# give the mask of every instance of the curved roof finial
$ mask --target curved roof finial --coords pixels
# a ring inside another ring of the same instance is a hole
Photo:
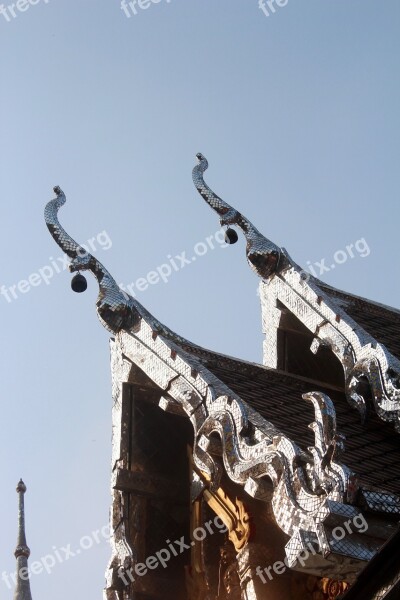
[[[56,197],[47,203],[44,213],[46,224],[53,238],[60,247],[72,260],[69,268],[70,272],[88,270],[92,272],[99,284],[99,292],[96,303],[99,320],[106,329],[115,334],[122,330],[130,330],[138,324],[140,320],[144,319],[154,332],[178,343],[191,344],[186,339],[176,334],[150,314],[136,299],[120,289],[115,280],[103,265],[65,231],[58,219],[58,211],[66,202],[66,196],[57,185],[54,189]]]
[[[132,315],[130,297],[121,290],[111,275],[99,261],[68,235],[58,220],[58,211],[66,203],[66,196],[58,185],[53,189],[57,196],[46,204],[44,213],[46,224],[53,238],[60,247],[72,260],[69,268],[70,272],[87,270],[91,271],[98,281],[99,287],[99,293],[96,304],[99,318],[104,327],[114,334],[123,327],[132,325]]]
[[[289,258],[285,251],[276,245],[260,233],[248,219],[214,193],[204,181],[203,174],[208,167],[208,161],[200,152],[196,156],[198,160],[198,164],[194,167],[192,174],[194,184],[197,190],[204,199],[209,205],[220,217],[220,222],[222,226],[234,225],[239,227],[243,232],[247,242],[246,249],[247,259],[251,268],[255,271],[258,276],[265,280],[269,278],[289,265]]]
[[[16,488],[16,490],[19,496],[18,531],[17,544],[14,554],[17,561],[17,574],[16,585],[14,595],[14,600],[32,600],[29,577],[27,577],[28,569],[28,559],[30,555],[30,550],[26,543],[25,524],[24,501],[24,495],[27,489],[21,478]]]

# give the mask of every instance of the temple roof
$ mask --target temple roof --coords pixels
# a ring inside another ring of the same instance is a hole
[[[194,435],[193,463],[205,479],[192,489],[193,502],[207,483],[215,491],[225,475],[253,498],[270,504],[277,525],[289,538],[285,550],[290,568],[295,566],[308,541],[313,540],[319,543],[319,564],[310,564],[307,572],[351,579],[360,567],[360,562],[369,560],[392,531],[393,521],[400,513],[400,478],[397,467],[400,457],[400,367],[397,344],[400,322],[399,312],[330,287],[301,269],[285,250],[264,237],[242,214],[218,197],[203,180],[208,163],[201,153],[193,172],[193,181],[200,194],[220,218],[221,225],[229,226],[226,236],[233,244],[236,238],[231,226],[239,227],[246,239],[246,256],[250,266],[259,277],[264,333],[264,366],[226,356],[201,348],[180,336],[161,323],[134,298],[125,293],[99,261],[70,237],[59,222],[58,212],[67,200],[59,186],[55,188],[56,197],[47,204],[45,212],[46,223],[53,238],[71,259],[70,272],[91,271],[98,281],[97,313],[102,324],[116,336],[112,352],[114,403],[118,407],[122,383],[137,383],[129,374],[136,369],[142,371],[158,392],[157,404],[165,411],[186,416],[192,423]],[[336,524],[360,514],[366,512],[372,520],[368,534],[338,543],[333,533]],[[114,488],[126,474],[116,461]],[[377,529],[373,523],[375,516],[381,525]]]
[[[160,335],[198,359],[219,380],[266,419],[301,447],[306,448],[312,443],[313,435],[308,427],[312,414],[301,400],[301,394],[314,389],[326,394],[333,399],[337,413],[338,430],[347,437],[347,465],[360,475],[363,483],[400,493],[400,478],[396,466],[400,457],[400,449],[393,425],[399,430],[399,396],[400,377],[398,340],[400,332],[400,311],[336,289],[311,276],[304,279],[303,272],[283,248],[279,248],[259,232],[244,216],[214,193],[205,182],[203,176],[209,164],[202,154],[197,154],[198,163],[193,170],[193,181],[199,193],[219,216],[223,226],[236,226],[242,230],[247,241],[246,252],[248,262],[261,280],[261,289],[268,318],[284,299],[284,309],[292,313],[305,326],[304,330],[316,344],[312,351],[315,355],[320,347],[329,348],[342,364],[345,378],[335,380],[336,386],[329,385],[319,369],[321,357],[313,363],[312,379],[270,368],[228,357],[200,348],[168,329],[135,300],[120,290],[107,270],[66,233],[59,222],[57,214],[66,199],[59,187],[54,188],[58,197],[47,204],[45,212],[46,222],[53,237],[72,260],[70,271],[91,270],[98,280],[100,287],[97,308],[101,322],[112,332],[135,330],[140,320],[144,320],[156,336]],[[301,355],[297,373],[307,373],[303,368]],[[365,423],[361,424],[359,411]],[[369,382],[370,392],[364,383]]]

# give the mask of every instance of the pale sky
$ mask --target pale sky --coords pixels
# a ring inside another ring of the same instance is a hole
[[[400,288],[398,274],[399,174],[399,41],[400,7],[398,0],[290,1],[264,13],[256,0],[162,0],[122,11],[119,0],[43,0],[19,3],[21,11],[6,0],[0,13],[1,97],[1,236],[0,306],[2,342],[1,494],[0,573],[13,571],[17,518],[16,482],[23,476],[28,488],[26,496],[27,533],[33,561],[56,563],[49,571],[31,575],[32,599],[82,597],[93,600],[101,598],[106,564],[110,555],[108,543],[87,539],[107,523],[110,502],[111,400],[108,335],[95,315],[96,284],[91,277],[86,294],[73,294],[60,251],[44,226],[43,209],[58,184],[68,196],[59,218],[70,234],[82,243],[91,239],[97,255],[118,281],[137,290],[137,298],[168,327],[203,346],[252,361],[262,361],[262,338],[257,279],[246,264],[243,241],[229,248],[204,251],[201,243],[218,231],[218,219],[196,192],[190,178],[197,151],[205,154],[211,164],[205,178],[218,194],[246,215],[263,232],[304,266],[329,265],[320,277],[333,286],[397,307]],[[196,260],[165,277],[168,281],[145,285],[137,281],[183,253]],[[14,592],[0,579],[0,600],[11,600]],[[78,553],[65,559],[67,546]]]

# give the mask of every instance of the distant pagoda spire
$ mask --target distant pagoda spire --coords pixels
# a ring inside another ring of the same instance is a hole
[[[18,531],[17,545],[14,554],[17,561],[17,575],[16,586],[14,594],[14,600],[32,600],[30,585],[28,574],[28,559],[30,555],[30,550],[26,543],[25,524],[24,499],[24,495],[27,489],[21,478],[16,488],[19,498]]]

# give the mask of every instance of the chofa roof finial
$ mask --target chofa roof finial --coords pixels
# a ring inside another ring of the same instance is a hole
[[[101,263],[66,232],[58,220],[58,211],[66,202],[66,196],[58,185],[53,189],[57,196],[46,204],[44,213],[46,224],[53,238],[60,247],[72,260],[69,269],[72,273],[87,270],[92,272],[99,284],[99,293],[96,304],[98,316],[104,327],[113,333],[119,331],[122,327],[131,325],[132,315],[130,298],[119,287],[113,278]],[[82,291],[86,288],[82,281],[78,282],[80,289],[76,287],[76,281],[74,291]]]
[[[248,219],[238,211],[228,204],[213,192],[204,180],[203,175],[208,167],[208,160],[200,153],[197,154],[198,163],[194,168],[192,173],[193,181],[199,193],[209,205],[220,217],[220,224],[228,226],[233,225],[239,227],[243,232],[247,242],[246,249],[247,259],[251,267],[259,277],[266,280],[289,265],[289,258],[285,251],[276,245],[260,233]]]
[[[54,189],[56,197],[47,203],[44,213],[46,224],[53,238],[63,251],[72,259],[68,269],[73,272],[78,272],[86,270],[91,271],[97,280],[99,287],[99,291],[96,303],[98,317],[103,326],[114,334],[122,330],[130,330],[138,325],[140,319],[145,319],[153,331],[175,342],[184,343],[189,343],[187,340],[176,334],[150,314],[136,299],[120,289],[115,280],[103,265],[81,245],[76,242],[63,228],[58,219],[58,211],[66,202],[66,196],[57,185]],[[74,291],[82,291],[86,288],[85,281],[77,281],[75,277]]]

